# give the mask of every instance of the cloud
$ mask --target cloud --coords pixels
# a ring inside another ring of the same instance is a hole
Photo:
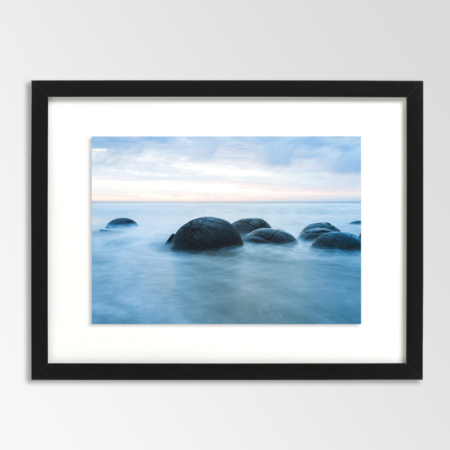
[[[104,183],[108,181],[109,188],[101,195],[106,195],[114,182],[128,182],[130,186],[141,186],[142,191],[139,198],[144,195],[151,183],[153,190],[158,190],[155,183],[172,182],[180,186],[189,182],[189,189],[201,192],[202,187],[224,182],[229,188],[240,185],[247,186],[252,185],[280,191],[288,189],[290,197],[296,193],[309,191],[326,192],[350,192],[355,196],[360,196],[361,148],[361,141],[359,137],[92,137],[92,169],[93,179]],[[93,186],[93,198],[97,195],[94,189],[98,187],[97,183]]]

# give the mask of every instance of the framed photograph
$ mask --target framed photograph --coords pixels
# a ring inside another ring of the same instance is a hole
[[[402,379],[422,379],[423,277],[423,82],[404,81],[34,81],[32,89],[32,379]]]

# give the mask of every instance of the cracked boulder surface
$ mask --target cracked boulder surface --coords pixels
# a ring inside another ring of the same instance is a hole
[[[134,221],[130,219],[126,218],[119,218],[111,221],[106,225],[106,228],[125,227],[132,226],[138,226],[138,224]]]
[[[235,226],[238,231],[241,235],[245,235],[255,230],[263,228],[272,228],[265,220],[258,218],[245,218],[247,219],[242,219],[235,222],[231,225]]]
[[[315,249],[328,249],[351,250],[361,250],[361,239],[354,235],[349,233],[341,232],[329,232],[321,235],[313,242],[311,247]]]
[[[331,224],[327,222],[321,222],[319,223],[314,223],[309,225],[304,228],[301,232],[302,233],[308,230],[315,228],[322,228],[330,230],[336,232],[340,232],[340,230]]]
[[[286,244],[297,243],[297,239],[289,233],[279,229],[266,228],[262,228],[254,231],[244,236],[244,242],[248,243],[265,244]]]
[[[173,239],[175,235],[176,234],[172,234],[166,242],[166,244],[168,244],[172,243]]]
[[[304,240],[315,240],[315,239],[323,234],[332,232],[331,230],[324,228],[312,228],[305,231],[302,231],[298,238],[300,238]]]
[[[176,233],[172,241],[172,249],[181,251],[194,252],[198,252],[210,250],[218,250],[227,247],[242,246],[243,242],[239,233],[233,225],[227,221],[219,218],[209,217],[203,217],[193,220],[182,226]]]

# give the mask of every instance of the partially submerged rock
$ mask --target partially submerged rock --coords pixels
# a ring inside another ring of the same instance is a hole
[[[242,219],[235,222],[231,225],[235,226],[239,233],[243,235],[247,234],[257,229],[268,228],[272,228],[265,220],[258,218],[245,218],[247,219]]]
[[[320,235],[313,243],[311,247],[315,249],[328,249],[351,250],[361,250],[361,239],[354,235],[349,233],[341,232],[331,232]]]
[[[354,221],[349,224],[356,225],[361,225],[361,221],[360,220],[358,221]]]
[[[175,235],[176,234],[172,234],[166,242],[166,244],[168,244],[172,243],[173,239]]]
[[[242,239],[239,233],[233,225],[227,221],[219,218],[209,217],[202,217],[193,220],[182,226],[176,233],[172,240],[172,248],[176,250],[192,252],[197,252],[211,250],[218,250],[226,247],[239,246],[243,245]]]
[[[106,225],[106,228],[127,227],[132,226],[138,226],[138,224],[134,221],[130,219],[126,218],[119,218],[111,221]]]
[[[314,223],[307,226],[302,230],[302,233],[310,229],[317,228],[322,228],[337,232],[340,232],[340,230],[331,224],[327,222],[321,222],[319,223]]]
[[[331,230],[324,228],[312,228],[305,231],[302,231],[300,235],[299,234],[299,238],[306,240],[314,240],[318,237],[323,234],[332,232]]]
[[[279,229],[274,229],[262,228],[254,231],[244,236],[244,242],[248,243],[265,244],[284,244],[297,243],[297,239],[289,233]]]

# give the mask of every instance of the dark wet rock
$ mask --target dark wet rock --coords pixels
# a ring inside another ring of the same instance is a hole
[[[360,232],[359,238],[361,239],[361,234]]]
[[[356,225],[361,225],[361,221],[360,220],[358,221],[354,221],[349,224]]]
[[[313,243],[311,247],[315,249],[329,249],[352,250],[361,250],[361,240],[356,236],[352,234],[343,232],[331,232],[320,235]]]
[[[265,220],[257,218],[245,218],[247,219],[242,219],[235,222],[231,225],[235,226],[239,233],[243,235],[247,234],[257,229],[266,228],[272,228]]]
[[[209,250],[217,250],[222,248],[243,245],[242,239],[239,233],[233,225],[227,221],[219,218],[209,217],[203,217],[193,220],[187,223],[180,228],[175,235],[172,241],[172,248],[176,250],[194,252]]]
[[[284,231],[279,229],[266,228],[262,228],[254,231],[248,234],[243,238],[245,243],[270,244],[285,244],[298,243],[294,236]]]
[[[317,228],[322,228],[330,230],[336,232],[340,232],[340,230],[331,224],[327,222],[321,222],[319,223],[314,223],[307,226],[303,229],[301,233],[302,233],[310,229]]]
[[[172,234],[166,242],[166,244],[168,244],[172,243],[173,239],[175,235],[176,234]]]
[[[306,240],[314,240],[318,237],[323,234],[332,232],[331,230],[323,228],[312,228],[302,232],[299,236],[299,238]]]
[[[131,226],[138,226],[138,224],[134,221],[130,219],[126,218],[119,218],[111,221],[107,224],[106,228],[126,227]]]

